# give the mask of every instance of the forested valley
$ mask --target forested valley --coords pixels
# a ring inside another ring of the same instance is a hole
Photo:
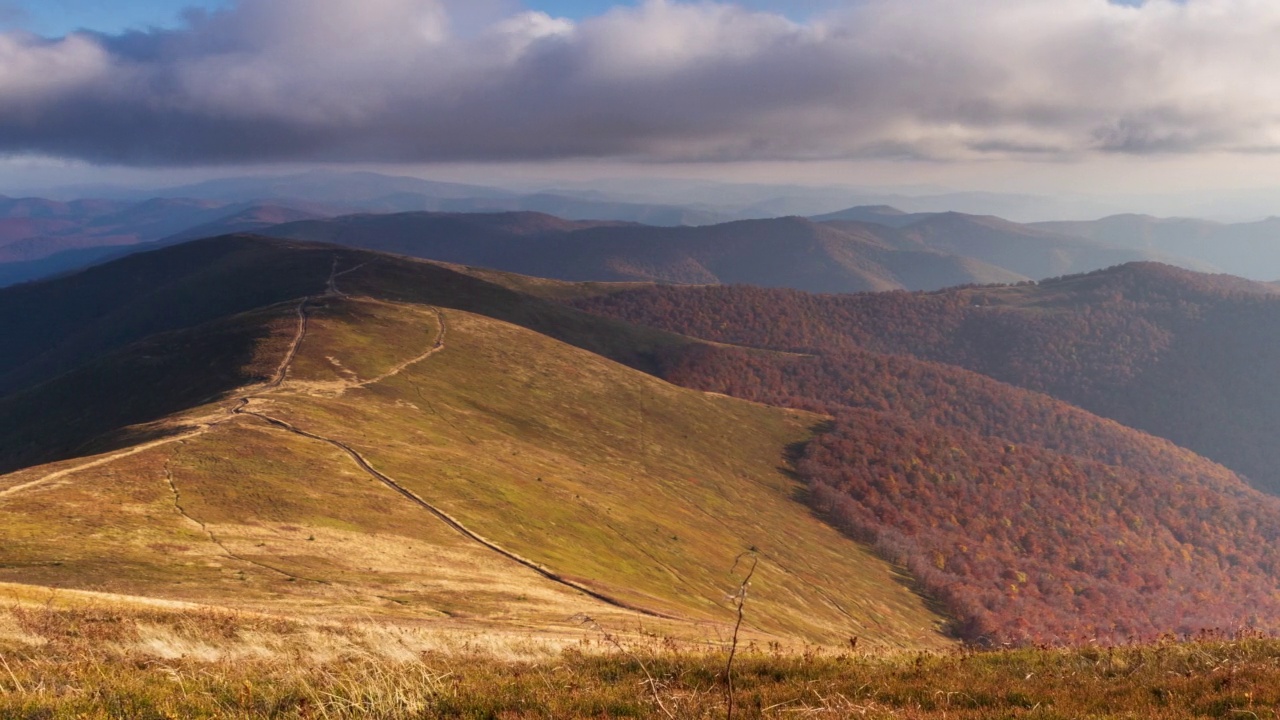
[[[1253,424],[1271,411],[1264,363],[1280,360],[1279,301],[1263,285],[1141,264],[1032,285],[964,288],[937,293],[822,295],[744,287],[647,287],[578,301],[583,309],[721,343],[668,350],[659,363],[664,377],[680,385],[829,414],[833,421],[798,461],[815,509],[909,568],[915,580],[955,618],[957,635],[981,643],[1070,643],[1094,639],[1117,642],[1216,628],[1279,630],[1280,499],[1269,494],[1265,464],[1274,446],[1256,440],[1267,428]],[[1237,432],[1239,443],[1216,442]]]

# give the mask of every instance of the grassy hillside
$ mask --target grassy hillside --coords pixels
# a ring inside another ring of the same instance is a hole
[[[579,633],[592,625],[633,630],[638,624],[704,640],[722,639],[734,616],[730,601],[750,558],[758,559],[744,632],[755,638],[839,644],[854,636],[875,647],[927,647],[945,645],[935,616],[894,568],[814,517],[800,501],[805,488],[788,472],[790,447],[808,438],[819,417],[677,388],[538,333],[483,315],[421,303],[370,297],[363,289],[379,288],[383,296],[449,295],[443,277],[460,289],[454,303],[518,315],[529,325],[579,319],[559,326],[563,334],[617,326],[562,308],[483,290],[496,287],[433,265],[338,255],[337,291],[317,292],[305,303],[281,303],[135,345],[18,396],[28,406],[80,403],[88,416],[116,395],[76,395],[75,387],[112,387],[111,378],[127,379],[129,393],[164,395],[145,408],[150,422],[119,430],[109,453],[46,446],[74,457],[1,475],[0,580],[321,616],[371,615],[459,629],[522,628]],[[214,387],[173,388],[202,362],[234,365]],[[285,248],[289,261],[333,270],[331,249]],[[230,355],[211,355],[209,343],[227,333],[238,338]],[[115,426],[135,418],[112,407]]]

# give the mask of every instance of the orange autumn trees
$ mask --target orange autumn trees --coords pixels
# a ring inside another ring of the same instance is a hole
[[[908,567],[923,589],[946,605],[962,638],[988,643],[1118,641],[1215,628],[1280,629],[1280,499],[1255,490],[1228,469],[1162,439],[1100,417],[1053,396],[1169,424],[1182,423],[1199,440],[1213,437],[1204,425],[1224,416],[1219,405],[1199,403],[1210,391],[1263,403],[1275,371],[1262,368],[1280,344],[1280,304],[1251,284],[1158,268],[1128,267],[1036,285],[960,289],[936,293],[827,296],[743,287],[655,287],[596,298],[579,304],[596,312],[743,347],[699,346],[668,352],[658,360],[663,376],[679,384],[769,403],[824,411],[834,419],[797,462],[815,509]],[[1229,370],[1250,367],[1257,375],[1234,380]],[[1278,333],[1246,337],[1245,328],[1262,331],[1275,325]],[[1176,382],[1162,403],[1155,389]],[[1201,409],[1179,418],[1178,410]]]

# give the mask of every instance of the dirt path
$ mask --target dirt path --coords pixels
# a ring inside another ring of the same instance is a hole
[[[328,586],[333,584],[328,581],[296,575],[272,566],[235,553],[209,529],[206,524],[193,516],[183,507],[180,492],[170,465],[172,461],[176,456],[176,452],[164,464],[164,469],[165,478],[172,495],[174,507],[177,513],[190,522],[198,526],[215,546],[221,549],[228,558],[278,574],[294,581],[304,581]]]
[[[208,426],[204,426],[197,430],[136,446],[129,449],[103,456],[81,465],[57,471],[28,482],[13,486],[0,492],[0,500],[23,491],[67,476],[80,471],[102,466],[120,459],[138,454],[152,449],[183,440],[195,437],[207,431]]]
[[[651,610],[608,596],[567,578],[535,562],[506,549],[468,528],[455,518],[422,498],[393,479],[374,468],[358,451],[341,441],[301,429],[287,422],[240,406],[234,410],[238,414],[254,416],[276,427],[297,435],[329,444],[343,451],[364,471],[397,493],[425,510],[465,537],[480,544],[496,553],[537,573],[547,579],[577,591],[612,606],[657,618],[677,620],[681,618]]]
[[[359,265],[339,273],[335,259],[322,296],[305,296],[296,307],[297,329],[286,353],[270,381],[233,399],[236,403],[228,411],[228,419],[240,416],[253,416],[275,427],[303,437],[329,444],[343,451],[365,472],[398,494],[425,510],[463,536],[557,584],[567,587],[608,605],[655,618],[677,620],[681,618],[638,606],[601,593],[502,547],[465,526],[458,520],[376,469],[355,449],[343,442],[303,430],[285,421],[248,409],[250,404],[282,386],[306,336],[308,324],[307,306],[311,301],[324,297],[347,297],[336,285],[336,278],[364,266]],[[0,491],[0,499],[45,483],[152,449],[202,435],[224,420],[203,425],[197,430],[137,446]],[[181,504],[181,496],[167,461],[164,468],[167,485],[173,495],[175,511],[199,527],[229,557],[294,579],[330,585],[327,581],[295,576],[279,569],[234,554],[200,521],[188,514]],[[433,306],[439,325],[438,337],[427,351],[396,365],[388,371],[370,380],[352,383],[351,387],[364,387],[387,379],[445,349],[447,325],[443,311]]]
[[[306,334],[308,321],[306,311],[306,306],[313,299],[309,296],[301,301],[296,310],[298,321],[298,328],[293,339],[272,380],[267,383],[265,387],[269,389],[278,388],[284,381],[290,366],[293,362]]]
[[[447,330],[447,326],[444,314],[440,309],[433,306],[432,309],[437,316],[439,329],[436,339],[431,348],[419,355],[404,361],[398,364],[388,371],[369,380],[352,383],[349,387],[354,388],[364,387],[381,382],[399,374],[409,367],[425,360],[444,349]]]
[[[369,264],[368,262],[362,263],[340,272],[336,271],[337,260],[335,259],[331,273],[326,286],[326,295],[341,297],[347,297],[347,295],[338,289],[336,285],[336,278],[356,271],[364,267]]]

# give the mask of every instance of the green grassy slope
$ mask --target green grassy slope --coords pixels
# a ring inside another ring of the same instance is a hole
[[[816,417],[677,388],[539,333],[479,314],[353,295],[362,288],[388,296],[445,295],[445,283],[413,282],[412,271],[430,266],[389,261],[364,265],[337,280],[349,297],[331,293],[308,301],[306,330],[277,387],[269,381],[297,331],[296,305],[283,304],[221,322],[254,340],[235,375],[250,383],[181,412],[154,419],[108,455],[73,458],[0,476],[0,580],[180,599],[274,611],[369,614],[462,627],[577,627],[589,616],[607,627],[639,622],[702,638],[722,637],[734,616],[728,599],[746,570],[734,559],[752,547],[760,561],[748,600],[747,631],[755,637],[840,643],[855,635],[877,646],[941,646],[937,618],[891,567],[814,517],[799,500],[804,488],[786,471],[788,447],[808,438]],[[473,293],[453,296],[457,304],[494,307],[531,325],[587,316],[514,296],[485,297],[480,280]],[[211,326],[170,336],[168,370],[198,366]],[[104,364],[129,377],[156,359],[131,347]],[[590,318],[560,325],[561,333],[585,335]],[[623,354],[625,336],[599,335],[599,342]],[[30,391],[33,398],[69,383],[69,376]]]

